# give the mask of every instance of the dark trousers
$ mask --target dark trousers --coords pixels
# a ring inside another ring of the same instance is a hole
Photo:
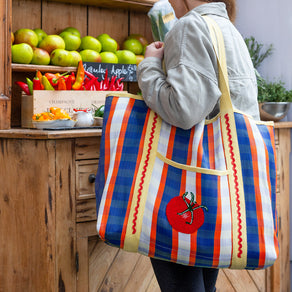
[[[159,285],[162,292],[212,292],[217,291],[215,287],[219,269],[204,268],[192,267],[165,261],[151,258],[151,263],[156,277]]]

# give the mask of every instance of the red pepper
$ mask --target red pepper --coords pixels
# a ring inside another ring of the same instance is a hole
[[[72,77],[70,74],[66,80],[66,88],[67,90],[71,90],[72,88],[73,80],[72,82]]]
[[[85,90],[92,90],[93,84],[94,86],[96,79],[97,81],[97,77],[95,77],[91,79],[87,82],[86,83],[84,86]]]
[[[115,90],[115,88],[116,88],[114,84],[117,77],[118,76],[112,76],[110,82],[108,90]]]
[[[62,78],[62,77],[58,79],[58,88],[56,89],[61,90],[66,90],[66,83],[65,78]]]
[[[44,75],[48,80],[52,86],[56,86],[57,84],[57,78],[56,74],[50,73],[45,73]]]
[[[118,91],[123,91],[124,87],[124,84],[122,82],[121,84],[118,88]]]
[[[25,94],[30,95],[30,93],[29,88],[27,83],[20,81],[16,81],[15,84],[17,84],[22,90],[23,92],[24,90]]]
[[[73,72],[69,75],[71,76],[72,84],[75,82],[76,78],[75,77],[75,73]]]
[[[82,60],[78,63],[76,79],[73,85],[72,84],[72,89],[75,90],[83,90],[83,85],[85,74]]]
[[[38,72],[37,70],[36,75],[35,77],[39,79],[41,86],[41,90],[45,89],[44,88],[44,85],[42,83],[42,76],[43,76],[41,72],[39,70]]]
[[[34,77],[33,82],[33,90],[40,90],[44,89],[44,87],[42,83],[41,82],[41,81],[38,77]]]
[[[119,91],[123,91],[124,85],[124,84],[120,82],[125,78],[122,77],[120,78],[116,81],[116,90]]]
[[[107,90],[109,86],[108,71],[108,70],[107,68],[105,73],[103,85],[103,90]]]
[[[104,83],[104,81],[102,79],[100,82],[99,90],[105,90],[103,89]]]
[[[96,77],[91,73],[85,70],[85,74],[91,79],[92,79]]]
[[[85,77],[84,81],[84,85],[90,81],[92,79],[90,79],[86,77]]]
[[[95,84],[95,90],[100,90],[100,81],[99,83],[97,79],[96,78],[95,82],[94,86]]]

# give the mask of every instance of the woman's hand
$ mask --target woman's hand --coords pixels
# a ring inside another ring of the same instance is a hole
[[[146,48],[144,57],[146,58],[149,57],[156,57],[160,59],[163,59],[164,51],[164,43],[159,41],[156,41],[147,46]]]

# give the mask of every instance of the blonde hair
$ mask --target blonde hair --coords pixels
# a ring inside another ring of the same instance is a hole
[[[228,14],[229,17],[232,22],[234,22],[236,17],[236,0],[207,0],[207,2],[221,2],[225,3]]]
[[[228,15],[231,22],[234,22],[236,17],[236,0],[199,0],[197,1],[208,3],[217,2],[221,2],[225,3]],[[190,11],[189,6],[187,2],[187,0],[182,0],[183,4],[185,7],[186,11]]]

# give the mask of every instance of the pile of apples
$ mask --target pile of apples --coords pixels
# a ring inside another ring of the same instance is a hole
[[[140,34],[130,34],[123,42],[121,48],[117,41],[105,33],[99,35],[95,37],[89,35],[82,37],[77,29],[73,27],[67,27],[59,34],[48,35],[45,31],[39,28],[34,29],[22,28],[11,34],[12,46],[12,63],[43,65],[53,65],[65,67],[77,67],[80,60],[84,62],[94,62],[122,64],[134,64],[138,65],[144,58],[145,49],[148,44],[147,39]]]

